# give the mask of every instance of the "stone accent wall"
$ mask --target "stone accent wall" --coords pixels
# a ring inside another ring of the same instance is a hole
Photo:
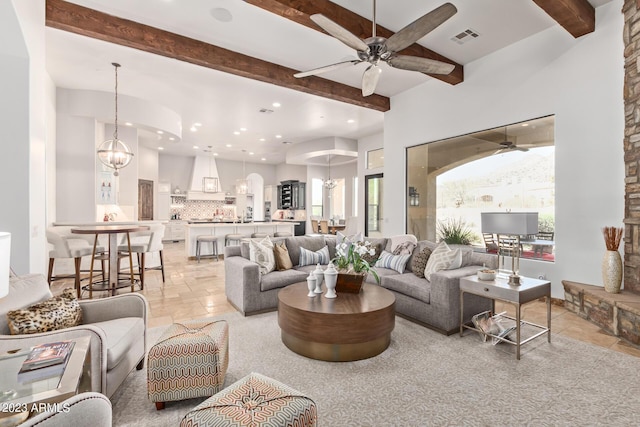
[[[625,171],[625,210],[624,259],[624,289],[634,292],[640,292],[640,138],[640,0],[625,0],[623,8],[625,22],[623,36],[625,48],[624,52],[625,60],[625,75],[624,92],[625,114],[624,151]]]

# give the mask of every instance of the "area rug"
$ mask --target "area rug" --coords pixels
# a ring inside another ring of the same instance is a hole
[[[551,426],[623,426],[640,425],[640,359],[554,334],[550,343],[544,338],[539,338],[523,346],[521,361],[515,360],[513,345],[484,342],[476,332],[468,331],[463,338],[456,335],[447,337],[401,318],[397,318],[390,347],[377,357],[361,361],[334,363],[312,360],[293,353],[282,344],[275,312],[245,318],[236,313],[217,317],[229,321],[230,341],[230,360],[225,387],[251,372],[258,372],[290,385],[314,399],[318,407],[319,426],[516,426],[520,425]],[[161,412],[147,399],[146,370],[133,372],[112,398],[115,426],[178,426],[183,416],[205,398],[169,403]],[[153,344],[165,328],[149,329],[149,345]]]

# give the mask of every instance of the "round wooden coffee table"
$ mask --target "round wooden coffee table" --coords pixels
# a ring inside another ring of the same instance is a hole
[[[278,319],[283,343],[294,352],[310,358],[328,361],[351,361],[369,358],[380,354],[389,346],[391,333],[395,325],[395,297],[393,293],[377,285],[363,284],[363,288],[359,294],[339,293],[336,299],[326,299],[322,293],[314,297],[308,297],[307,282],[289,285],[278,293]]]

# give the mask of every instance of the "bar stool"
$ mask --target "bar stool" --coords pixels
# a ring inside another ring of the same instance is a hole
[[[219,258],[217,247],[217,240],[218,240],[217,236],[205,235],[198,235],[196,242],[196,255],[198,263],[200,262],[200,258],[202,257],[206,258],[215,256],[218,262]],[[212,253],[208,255],[201,256],[201,243],[212,243]]]
[[[274,235],[274,237],[292,237],[292,234],[289,232],[275,232]]]
[[[254,238],[263,238],[268,237],[268,233],[252,233],[251,237]]]
[[[226,234],[225,237],[225,246],[229,246],[230,241],[231,242],[237,242],[236,246],[237,245],[240,245],[241,241],[244,237],[242,234]]]

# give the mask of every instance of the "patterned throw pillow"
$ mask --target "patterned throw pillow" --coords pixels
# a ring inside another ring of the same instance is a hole
[[[396,246],[396,248],[392,251],[393,255],[411,255],[413,251],[416,246],[416,243],[409,241],[405,241]]]
[[[414,243],[412,244],[417,245],[417,240],[416,236],[409,234],[405,234],[401,235],[398,235],[390,237],[390,252],[395,253],[396,248],[406,242]]]
[[[276,265],[275,260],[273,244],[268,236],[259,242],[252,240],[249,241],[250,251],[249,259],[259,265],[260,274],[264,275],[274,270]]]
[[[327,245],[321,249],[315,252],[309,250],[304,248],[300,248],[299,266],[312,265],[318,264],[325,265],[329,264],[330,258],[329,251]]]
[[[438,271],[450,269],[450,267],[459,268],[462,260],[460,250],[451,250],[444,241],[441,241],[433,251],[427,262],[424,273],[425,278],[430,281],[431,275]],[[455,266],[457,262],[458,267]]]
[[[76,292],[73,288],[68,288],[63,290],[61,295],[30,306],[28,308],[9,311],[7,315],[8,324],[11,334],[17,335],[38,333],[57,330],[79,325],[82,319],[82,310],[76,298]]]
[[[406,264],[411,254],[399,255],[394,255],[390,253],[383,250],[378,260],[375,265],[377,267],[392,269],[396,271],[401,274],[403,273]]]
[[[417,277],[424,278],[424,272],[429,258],[432,253],[432,249],[426,247],[413,257],[412,261],[411,268],[413,272]]]
[[[287,270],[293,268],[293,265],[289,255],[289,253],[285,243],[283,242],[274,244],[274,250],[273,250],[276,263],[276,270],[281,271]]]

